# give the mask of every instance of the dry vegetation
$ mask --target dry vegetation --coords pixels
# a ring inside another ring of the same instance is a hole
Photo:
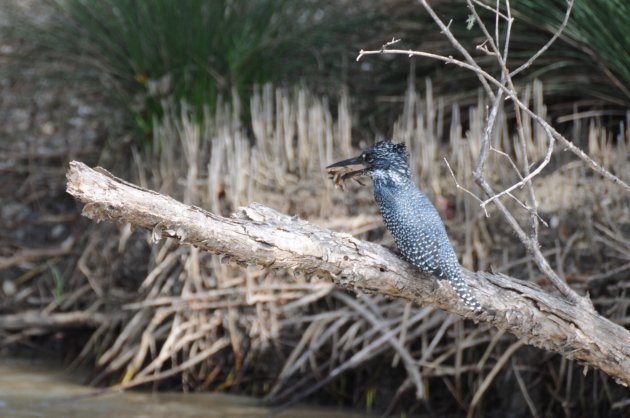
[[[593,416],[628,412],[627,392],[598,371],[585,372],[567,359],[528,347],[505,333],[465,322],[441,311],[372,295],[351,296],[319,278],[288,270],[263,270],[238,266],[231,260],[186,247],[168,239],[155,243],[151,234],[124,226],[92,225],[52,253],[28,254],[0,259],[0,268],[29,265],[31,260],[72,255],[64,275],[45,264],[28,268],[1,291],[1,301],[15,314],[0,316],[1,346],[31,341],[34,336],[80,326],[95,329],[74,360],[75,365],[96,363],[98,371],[92,382],[130,387],[148,383],[191,390],[237,391],[260,395],[273,402],[283,402],[310,392],[324,382],[328,394],[343,401],[390,412],[424,407],[437,413],[471,406],[478,411],[520,408],[535,416],[597,410]],[[236,97],[217,105],[216,114],[207,114],[199,124],[184,105],[165,102],[166,117],[154,126],[151,152],[134,152],[135,183],[226,216],[238,207],[256,201],[321,225],[389,246],[394,244],[385,232],[368,188],[351,183],[345,193],[335,190],[323,167],[358,152],[351,138],[354,123],[350,97],[342,91],[336,109],[303,89],[286,90],[265,86],[254,94],[250,104],[252,125],[243,127],[242,106]],[[548,280],[491,204],[484,208],[456,185],[479,193],[470,176],[482,143],[489,102],[480,96],[476,106],[460,108],[434,96],[428,79],[419,92],[411,80],[401,115],[393,129],[393,138],[408,143],[416,180],[442,213],[461,263],[471,270],[493,270],[548,286]],[[630,199],[569,152],[556,152],[533,184],[537,194],[541,248],[553,269],[581,294],[589,293],[597,311],[627,328],[630,324],[628,276],[630,272]],[[515,167],[532,166],[543,160],[548,150],[546,133],[524,113],[522,123],[526,151],[509,123],[514,111],[501,105],[491,139],[485,177],[500,191],[521,180]],[[624,124],[604,128],[598,119],[573,119],[564,130],[606,169],[629,182],[630,112]],[[501,200],[524,225],[532,216],[519,202],[527,201],[527,189],[518,188]],[[520,100],[545,119],[541,83],[532,83],[520,96]],[[403,365],[418,364],[423,394],[432,402],[418,403],[413,381]],[[43,268],[51,273],[38,281]]]
[[[480,406],[495,379],[516,375],[516,390],[532,411],[542,408],[553,410],[574,396],[585,397],[584,390],[612,405],[619,395],[598,372],[576,377],[566,360],[532,361],[536,352],[509,336],[480,327],[470,327],[443,312],[367,295],[355,298],[321,280],[294,272],[239,267],[230,261],[166,240],[152,247],[149,259],[133,259],[153,237],[123,226],[117,233],[104,226],[98,234],[92,233],[80,259],[74,294],[65,298],[64,310],[78,309],[110,312],[84,349],[79,361],[98,353],[99,381],[111,375],[127,387],[177,376],[179,384],[186,389],[247,390],[279,403],[311,391],[315,382],[340,378],[331,388],[341,390],[356,378],[352,395],[355,402],[391,402],[390,409],[413,392],[413,379],[405,379],[403,364],[421,364],[422,392],[428,395],[444,387],[460,405]],[[163,124],[156,125],[152,156],[136,154],[139,184],[224,215],[254,200],[325,226],[389,245],[367,187],[352,186],[346,193],[337,192],[322,168],[332,160],[355,153],[350,142],[351,112],[348,97],[342,97],[334,118],[325,103],[303,90],[274,90],[268,85],[252,97],[252,135],[242,126],[237,99],[198,125],[184,113],[170,114]],[[490,206],[487,216],[475,200],[463,193],[455,193],[455,183],[443,159],[447,159],[459,185],[474,189],[460,173],[470,172],[482,132],[483,101],[469,110],[469,128],[463,129],[456,106],[449,127],[445,126],[441,101],[433,98],[428,81],[422,99],[410,84],[404,110],[393,135],[409,144],[416,178],[441,209],[464,265],[472,269],[499,271],[543,283],[547,282]],[[628,267],[627,198],[610,190],[602,178],[589,176],[588,167],[561,154],[538,180],[541,218],[550,225],[542,230],[545,252],[555,268],[578,287],[591,293],[596,308],[624,325],[629,318],[622,271]],[[512,164],[523,162],[502,111],[492,140],[491,179],[505,188],[517,180]],[[615,173],[627,163],[628,138],[624,127],[616,140],[593,122],[586,128],[576,124],[576,134],[589,137],[590,154]],[[528,161],[539,161],[547,150],[529,120],[524,120]],[[115,274],[120,258],[146,272],[139,292]],[[524,96],[544,115],[541,86],[535,83]],[[514,199],[509,209],[520,218],[530,216]],[[541,400],[540,381],[559,396]],[[443,146],[439,142],[447,130],[451,142]]]

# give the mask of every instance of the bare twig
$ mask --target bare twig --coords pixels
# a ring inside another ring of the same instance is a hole
[[[515,187],[499,193],[499,195],[509,193],[515,188],[523,185],[527,186],[529,205],[529,210],[531,215],[530,236],[531,240],[537,240],[538,228],[537,230],[538,222],[537,206],[534,189],[531,180],[535,176],[540,173],[545,166],[549,163],[553,150],[554,140],[547,129],[545,129],[548,139],[548,148],[546,157],[536,170],[530,174],[526,145],[520,108],[514,103],[515,119],[521,152],[523,160],[523,171],[525,176],[521,183]],[[501,81],[506,81],[508,86],[512,93],[509,98],[516,98],[516,90],[511,76],[507,67],[507,60],[512,23],[510,3],[506,0],[507,15],[509,16],[503,55],[499,53],[498,44],[494,42],[484,23],[479,16],[471,0],[468,0],[469,7],[478,24],[482,30],[491,48],[502,71],[502,77]],[[495,199],[497,196],[492,196],[489,200]]]
[[[547,51],[550,47],[562,33],[566,27],[568,23],[572,8],[574,4],[574,0],[567,0],[567,9],[563,20],[560,26],[554,33],[552,37],[546,44],[542,47],[526,62],[516,69],[511,72],[509,76],[513,77],[533,64],[534,61],[540,57],[543,53]]]
[[[503,354],[491,370],[475,393],[471,402],[467,416],[470,417],[474,416],[474,410],[476,406],[482,398],[484,393],[486,392],[492,382],[510,359],[515,352],[524,345],[522,341],[517,341],[510,346]]]
[[[178,365],[170,368],[168,370],[151,374],[151,375],[135,378],[127,382],[118,384],[111,387],[109,391],[114,392],[123,390],[148,383],[165,379],[174,376],[191,367],[205,360],[213,355],[229,346],[229,338],[224,337],[215,341],[211,346],[204,350],[189,358],[185,361]]]
[[[15,314],[0,315],[0,331],[16,331],[30,328],[45,329],[84,328],[95,328],[109,321],[110,318],[102,314],[98,313],[80,311],[50,314],[43,314],[38,311],[28,311]]]
[[[418,0],[425,9],[431,16],[440,28],[443,34],[448,38],[451,43],[464,57],[470,66],[471,66],[479,71],[481,71],[480,67],[464,47],[459,43],[450,30],[443,22],[428,3],[424,0]],[[487,94],[490,98],[494,98],[494,95],[490,87],[487,82],[487,80],[475,71],[478,75],[480,81]]]
[[[496,9],[491,7],[484,3],[478,0],[473,0],[473,2],[477,5],[490,11],[496,15],[496,16],[500,17],[505,20],[508,20],[508,18],[505,14],[501,13],[498,7],[498,5]]]
[[[387,343],[390,344],[401,358],[406,369],[409,377],[416,388],[416,397],[420,399],[424,398],[424,387],[420,373],[416,362],[408,351],[395,336],[391,334],[387,328],[381,330],[387,337]],[[354,300],[345,294],[341,293],[335,293],[335,297],[359,313],[364,318],[368,320],[372,326],[378,329],[382,326],[381,322],[372,314],[366,309]]]
[[[33,262],[33,261],[44,258],[52,258],[65,255],[72,251],[72,249],[74,242],[74,237],[70,236],[58,246],[51,248],[29,249],[25,249],[17,252],[13,255],[9,257],[0,257],[0,271],[21,263]]]
[[[481,202],[480,205],[483,208],[492,202],[500,197],[508,194],[514,190],[527,184],[531,184],[531,179],[532,179],[541,172],[544,167],[547,166],[550,161],[553,152],[554,146],[555,141],[551,133],[545,130],[548,134],[549,144],[546,155],[543,160],[538,166],[537,168],[529,173],[518,182],[496,194]],[[536,215],[538,213],[533,213]]]
[[[532,399],[530,395],[525,382],[520,373],[519,368],[514,358],[512,358],[512,369],[516,378],[517,382],[532,416],[532,417],[537,418],[540,416]]]
[[[495,200],[496,205],[508,223],[516,233],[521,241],[531,253],[538,266],[560,292],[571,301],[585,307],[589,310],[593,310],[592,304],[581,297],[562,280],[551,268],[541,251],[538,241],[527,236],[514,217],[500,200]],[[498,112],[498,106],[502,95],[500,91],[497,94],[489,115],[483,137],[481,149],[473,175],[476,182],[488,196],[495,196],[494,192],[483,176],[483,170],[490,146],[490,137]]]
[[[465,192],[471,196],[480,203],[480,205],[484,211],[485,216],[487,217],[489,216],[487,210],[486,205],[483,205],[483,201],[475,194],[469,190],[459,184],[451,167],[446,158],[444,158],[444,160],[450,173],[457,188]]]
[[[486,81],[494,82],[495,78],[479,67],[460,60],[456,59],[451,56],[445,56],[421,51],[417,51],[409,49],[405,50],[399,49],[380,49],[378,50],[360,50],[359,54],[356,59],[356,61],[360,61],[365,55],[390,54],[394,54],[405,55],[409,57],[417,56],[435,59],[443,62],[447,64],[453,64],[472,71],[482,76]]]

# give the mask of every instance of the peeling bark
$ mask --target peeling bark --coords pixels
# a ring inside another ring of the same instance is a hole
[[[229,218],[218,216],[197,207],[185,205],[169,197],[136,186],[118,179],[103,169],[94,170],[79,162],[70,162],[67,191],[84,204],[83,214],[91,219],[128,222],[152,231],[155,239],[170,237],[212,253],[225,255],[245,264],[256,264],[271,268],[294,269],[329,277],[337,285],[346,289],[383,294],[412,301],[422,305],[430,305],[479,322],[485,322],[512,333],[528,344],[559,353],[565,357],[603,371],[625,386],[630,385],[630,332],[595,312],[590,312],[546,292],[534,284],[499,274],[464,271],[465,280],[486,311],[478,316],[466,308],[449,284],[416,269],[382,246],[356,239],[349,235],[328,230],[255,203],[240,209]]]

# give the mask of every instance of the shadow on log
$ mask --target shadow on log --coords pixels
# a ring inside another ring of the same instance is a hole
[[[595,312],[590,312],[546,292],[536,285],[499,274],[463,271],[466,281],[486,311],[478,316],[465,307],[452,288],[446,282],[419,271],[382,246],[356,239],[349,235],[328,230],[255,203],[240,209],[229,218],[218,216],[197,207],[185,205],[171,198],[126,182],[99,168],[91,169],[81,162],[70,162],[67,191],[85,205],[82,214],[96,221],[128,222],[151,231],[155,240],[170,237],[203,250],[235,259],[239,263],[298,270],[328,276],[336,285],[346,289],[386,295],[436,307],[457,315],[493,325],[517,336],[525,343],[557,353],[588,366],[600,369],[625,386],[630,385],[630,332]]]

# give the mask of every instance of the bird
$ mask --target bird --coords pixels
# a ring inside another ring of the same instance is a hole
[[[409,165],[409,154],[404,143],[396,143],[386,140],[379,142],[363,151],[359,156],[334,163],[325,168],[335,177],[335,184],[341,186],[346,179],[363,176],[371,177],[374,197],[386,227],[391,233],[403,259],[420,269],[437,277],[447,279],[466,306],[475,311],[480,311],[482,307],[463,279],[462,270],[439,213],[425,194],[420,191],[413,181]],[[359,164],[365,168],[348,172],[340,171]]]

